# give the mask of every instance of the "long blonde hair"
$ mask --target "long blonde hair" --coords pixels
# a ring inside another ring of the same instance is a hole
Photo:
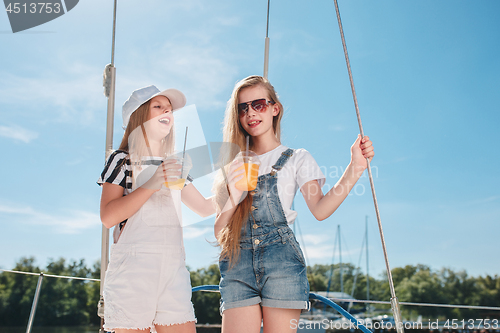
[[[274,88],[268,80],[260,76],[249,76],[236,84],[226,108],[224,121],[223,134],[223,141],[237,145],[242,150],[246,150],[246,137],[249,135],[241,125],[238,110],[239,96],[241,91],[246,88],[257,86],[264,87],[268,94],[267,98],[274,102],[279,108],[279,113],[273,119],[273,131],[279,143],[281,133],[280,124],[283,114],[283,107]],[[218,236],[218,242],[221,249],[220,259],[229,259],[231,268],[237,262],[239,255],[239,244],[241,237],[241,233],[249,214],[252,203],[252,196],[247,195],[238,205],[231,219],[228,223],[220,232]],[[229,165],[239,151],[232,149],[228,149],[221,153],[222,159],[219,163],[224,167],[224,172],[220,171],[214,184],[214,190],[218,212],[219,214],[229,198],[229,190],[225,176],[229,169]],[[253,145],[252,137],[250,136],[249,144],[251,149]]]
[[[141,165],[142,157],[151,155],[149,143],[144,125],[149,119],[151,100],[148,100],[136,109],[131,115],[121,142],[119,149],[127,152],[131,161],[132,166],[132,172],[133,174],[134,166]],[[160,147],[162,155],[169,155],[174,152],[175,140],[175,132],[174,125],[172,125],[170,132],[162,141],[161,147]],[[136,177],[131,176],[134,183]]]

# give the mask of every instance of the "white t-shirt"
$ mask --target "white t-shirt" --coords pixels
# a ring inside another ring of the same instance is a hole
[[[278,193],[288,224],[292,224],[297,216],[297,212],[290,209],[296,193],[304,184],[312,180],[317,180],[322,188],[325,182],[325,177],[317,163],[309,152],[304,149],[295,149],[293,155],[288,160],[282,169],[277,173],[278,179]],[[281,155],[288,147],[281,145],[273,150],[258,156],[261,163],[259,170],[259,176],[272,172],[272,166],[276,164]]]

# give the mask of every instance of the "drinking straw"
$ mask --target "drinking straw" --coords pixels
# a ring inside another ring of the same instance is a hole
[[[184,142],[182,159],[181,172],[182,174],[183,168],[185,155],[186,147],[187,138],[188,130],[188,126],[186,126],[185,138]],[[182,175],[181,176],[182,178]]]
[[[246,136],[246,150],[248,153],[249,147],[249,136]]]

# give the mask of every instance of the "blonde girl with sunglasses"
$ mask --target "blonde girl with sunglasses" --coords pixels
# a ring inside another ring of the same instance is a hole
[[[235,185],[244,175],[241,161],[234,158],[236,152],[228,153],[225,161],[232,161],[223,171],[214,185],[217,207],[217,211],[214,232],[221,250],[219,265],[221,276],[220,282],[222,325],[222,333],[259,333],[263,322],[263,333],[297,332],[292,320],[298,320],[301,312],[309,310],[309,288],[304,257],[296,238],[288,225],[293,222],[297,215],[291,208],[296,191],[300,190],[312,214],[319,220],[327,219],[343,202],[367,166],[366,159],[371,160],[375,154],[372,143],[367,136],[357,138],[351,148],[351,161],[337,184],[325,195],[321,189],[325,181],[325,177],[312,156],[305,149],[292,149],[280,144],[280,122],[283,115],[283,108],[273,87],[267,79],[259,76],[250,76],[237,83],[227,106],[224,123],[223,141],[235,144],[242,150],[246,150],[246,137],[249,137],[249,148],[260,158],[257,187],[249,192],[240,191]]]

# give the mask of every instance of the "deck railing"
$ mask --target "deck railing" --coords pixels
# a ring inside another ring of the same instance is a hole
[[[310,292],[310,299],[320,301],[334,309],[346,318],[357,327],[357,328],[366,333],[372,333],[370,330],[360,323],[357,319],[335,302],[348,302],[372,304],[378,304],[391,305],[390,301],[361,300],[336,298],[329,298]],[[38,276],[38,280],[27,326],[26,333],[31,333],[42,284],[44,277],[91,281],[100,282],[100,279],[56,275],[50,274],[46,274],[42,272],[38,273],[0,269],[0,272]],[[418,306],[456,308],[462,308],[480,310],[487,310],[500,311],[500,307],[486,306],[458,305],[431,303],[400,302],[401,305]],[[219,285],[203,285],[191,288],[193,292],[201,291],[214,292],[219,292]]]

